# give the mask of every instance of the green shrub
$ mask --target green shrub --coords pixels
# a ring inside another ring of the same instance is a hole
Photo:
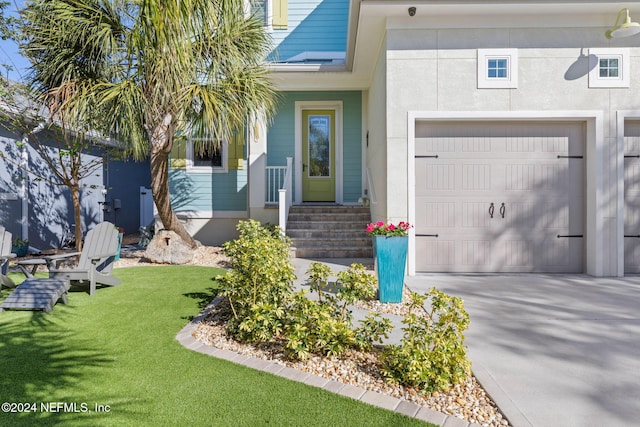
[[[460,382],[469,375],[470,363],[467,358],[463,332],[469,326],[469,317],[460,298],[450,296],[432,287],[428,294],[422,295],[412,293],[409,303],[410,313],[403,321],[404,336],[401,344],[388,346],[381,354],[382,375],[390,381],[420,388],[427,392],[449,389],[453,384]],[[432,308],[424,312],[424,304],[429,297]]]
[[[337,356],[342,354],[355,344],[355,334],[349,322],[341,321],[336,315],[335,299],[330,299],[323,301],[316,301],[308,299],[303,291],[295,294],[294,301],[289,311],[289,321],[285,335],[285,345],[288,356],[297,359],[307,359],[313,354],[320,354]]]
[[[218,277],[223,289],[221,295],[226,296],[229,300],[234,317],[228,322],[228,330],[233,336],[242,341],[267,341],[283,332],[287,317],[286,311],[291,299],[295,274],[289,258],[290,248],[289,240],[280,234],[278,229],[270,229],[262,226],[255,219],[238,223],[239,238],[224,244],[223,249],[230,258],[232,270],[226,275]]]
[[[329,278],[333,273],[328,265],[318,262],[312,262],[307,272],[309,284],[312,291],[318,292],[319,300],[322,301],[326,291],[332,291],[335,287],[329,282]]]
[[[290,315],[285,336],[287,352],[291,358],[306,359],[313,354],[340,355],[351,348],[371,349],[373,342],[380,342],[392,328],[391,322],[376,315],[370,315],[364,320],[359,328],[354,329],[351,319],[351,311],[346,307],[360,299],[369,299],[375,296],[375,277],[367,273],[365,268],[360,264],[352,264],[349,269],[338,274],[338,282],[332,285],[328,278],[333,274],[330,268],[324,264],[313,262],[307,272],[312,291],[317,291],[319,296],[318,301],[309,300],[303,292],[297,293],[292,306],[289,311]],[[339,288],[335,296],[328,292]]]

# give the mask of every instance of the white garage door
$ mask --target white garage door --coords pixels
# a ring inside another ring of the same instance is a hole
[[[424,123],[416,124],[416,198],[416,270],[438,272],[582,272],[584,260],[584,125],[579,123]]]
[[[625,152],[624,165],[624,197],[625,201],[624,218],[624,245],[625,254],[624,267],[625,273],[640,273],[640,122],[634,121],[626,121],[625,125],[624,154]]]

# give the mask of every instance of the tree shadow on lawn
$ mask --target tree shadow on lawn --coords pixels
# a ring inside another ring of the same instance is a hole
[[[207,288],[200,292],[192,292],[182,294],[186,297],[191,298],[197,301],[198,308],[200,312],[206,308],[213,300],[215,298],[219,295],[222,290],[222,286],[216,278],[214,277],[210,279],[213,283],[212,286]],[[183,317],[181,318],[186,320],[191,321],[200,314]]]
[[[107,389],[97,397],[91,390],[92,382],[98,372],[107,368],[115,362],[113,358],[99,349],[101,343],[80,336],[71,329],[65,328],[64,321],[83,322],[68,311],[59,317],[51,313],[16,311],[0,312],[0,361],[0,386],[2,401],[13,405],[0,411],[0,425],[13,426],[54,425],[100,425],[102,419],[110,417],[108,412],[95,412],[96,403],[113,405],[118,404],[118,412],[122,413],[128,402],[122,398],[108,395]]]

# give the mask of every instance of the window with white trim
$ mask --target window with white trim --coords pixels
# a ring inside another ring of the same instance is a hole
[[[224,173],[228,171],[228,151],[226,145],[223,141],[219,141],[215,144],[213,140],[199,139],[192,139],[188,141],[186,149],[187,163],[187,168],[192,172],[215,173]]]
[[[479,89],[490,88],[517,88],[518,82],[518,53],[517,49],[478,49],[477,66],[477,85]]]
[[[589,88],[628,88],[630,84],[630,66],[629,49],[623,48],[603,48],[595,49],[593,48],[588,51],[591,59],[589,65]]]
[[[270,30],[286,30],[288,27],[288,0],[248,0],[248,5],[245,0],[245,4],[249,13],[256,17],[260,21]]]

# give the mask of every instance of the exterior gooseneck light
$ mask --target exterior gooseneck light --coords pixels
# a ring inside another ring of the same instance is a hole
[[[615,38],[619,38],[632,36],[640,33],[640,24],[636,22],[632,22],[629,15],[629,8],[625,8],[620,10],[617,16],[614,26],[604,34],[608,39]],[[620,23],[623,13],[627,13],[624,22]]]

